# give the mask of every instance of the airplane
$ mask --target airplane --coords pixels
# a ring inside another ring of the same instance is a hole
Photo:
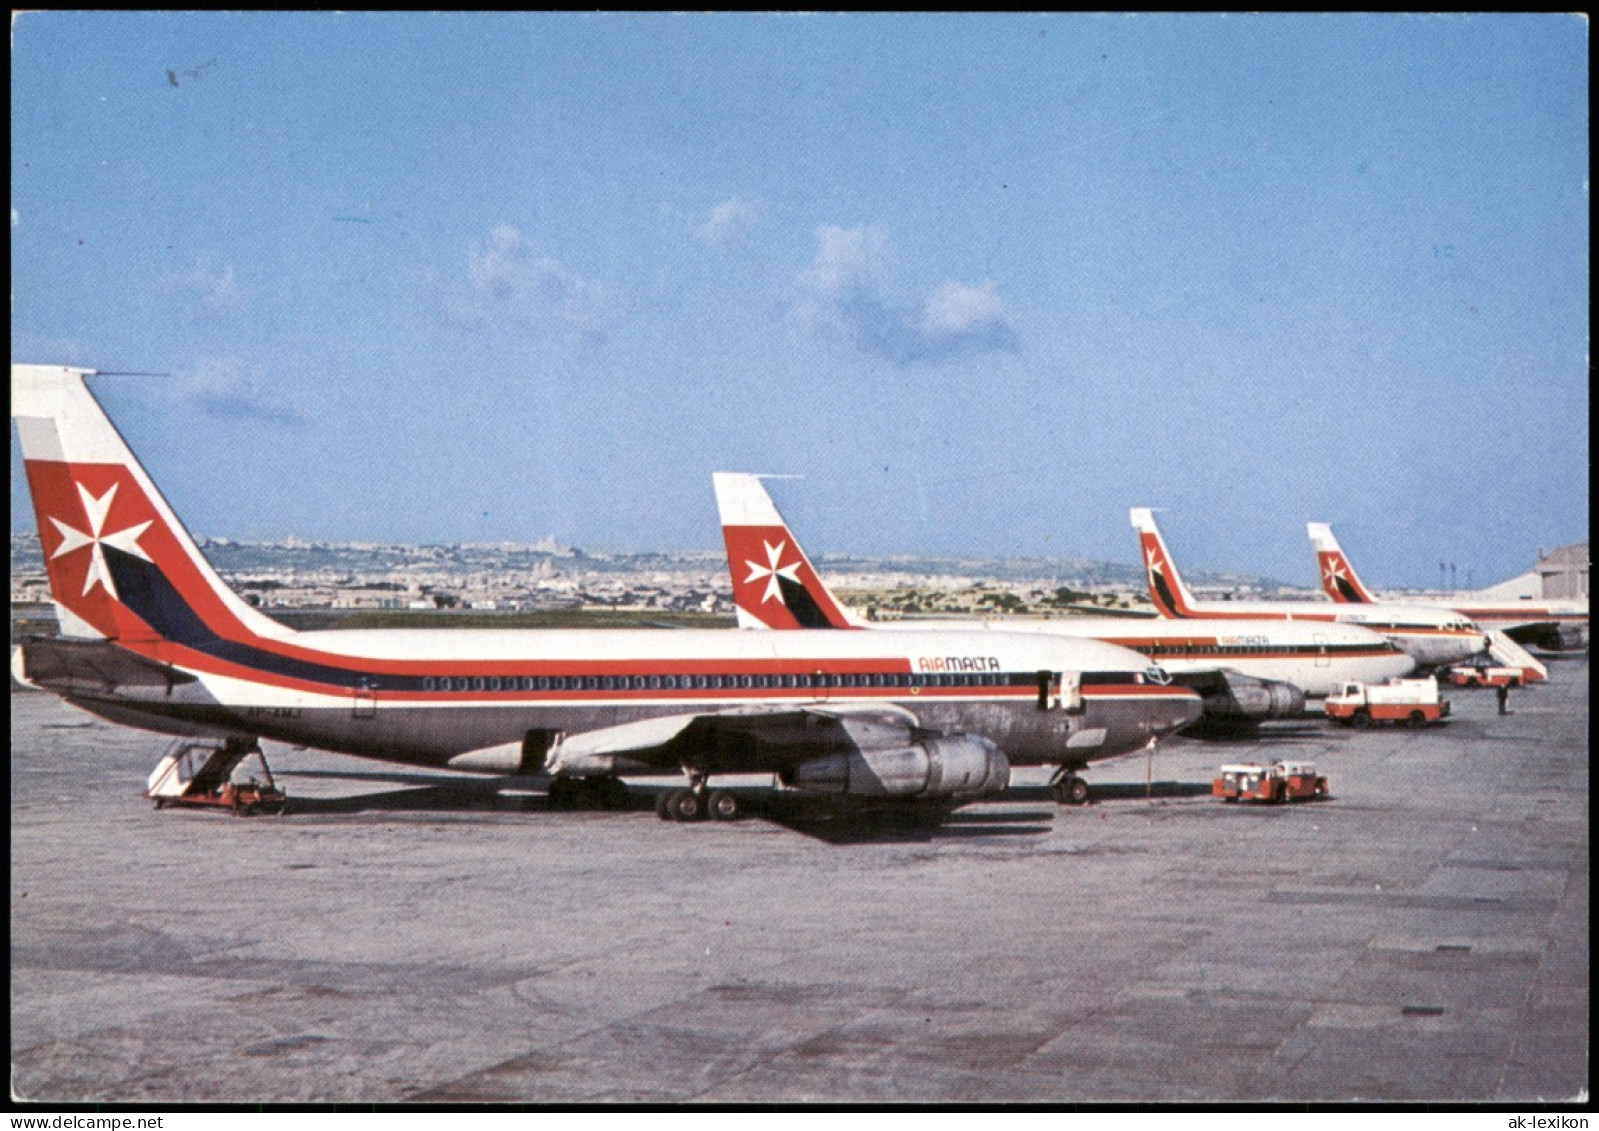
[[[1161,616],[1172,619],[1201,618],[1240,619],[1272,618],[1357,625],[1379,633],[1410,655],[1421,669],[1430,669],[1458,662],[1488,649],[1491,643],[1482,631],[1464,616],[1446,609],[1385,602],[1369,605],[1329,605],[1322,601],[1196,601],[1183,583],[1149,508],[1130,508],[1131,524],[1139,534],[1143,561],[1151,599]]]
[[[1406,602],[1451,609],[1484,628],[1500,631],[1518,644],[1554,653],[1586,650],[1588,641],[1589,609],[1587,599],[1553,599],[1495,600],[1480,593],[1463,592],[1435,597],[1406,597]],[[1307,533],[1315,551],[1324,592],[1335,602],[1350,604],[1374,604],[1380,600],[1361,581],[1328,523],[1307,523]]]
[[[682,771],[687,785],[661,794],[656,809],[667,820],[735,819],[744,804],[736,793],[708,787],[712,774],[771,773],[782,785],[837,797],[950,806],[1004,789],[1012,761],[1042,764],[1134,750],[1199,718],[1200,700],[1188,690],[1165,685],[1141,655],[1106,644],[944,630],[897,637],[868,634],[751,634],[732,629],[545,630],[541,629],[290,629],[249,606],[214,571],[87,387],[94,370],[62,366],[12,365],[12,406],[61,634],[25,639],[12,654],[13,677],[114,723],[217,743],[204,769],[223,775],[269,740],[387,761],[497,773],[548,774],[553,802],[613,804],[626,793],[623,775]],[[1129,688],[1113,720],[1087,714],[1081,688],[1086,671]]]
[[[1207,729],[1226,732],[1244,729],[1264,718],[1295,717],[1303,713],[1306,695],[1326,696],[1349,680],[1376,682],[1412,671],[1415,662],[1382,636],[1352,625],[1282,621],[1169,622],[1151,618],[1074,617],[1044,620],[1005,619],[952,622],[986,631],[1098,640],[1134,650],[1166,670],[1175,682],[1202,694]],[[713,476],[739,622],[743,627],[771,629],[856,629],[924,631],[951,621],[916,620],[866,621],[840,603],[823,581],[757,475],[718,471]],[[1068,801],[1083,794],[1073,775],[1066,771],[1055,784],[1058,798]],[[1085,678],[1083,694],[1092,701],[1101,691]]]

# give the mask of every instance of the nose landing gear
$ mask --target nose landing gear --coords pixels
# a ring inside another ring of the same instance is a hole
[[[1062,766],[1050,780],[1050,788],[1052,795],[1058,804],[1078,806],[1087,804],[1091,797],[1091,790],[1088,782]]]

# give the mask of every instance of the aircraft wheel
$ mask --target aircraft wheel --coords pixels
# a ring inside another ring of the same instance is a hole
[[[656,814],[662,821],[673,819],[671,808],[671,803],[676,791],[672,790],[667,790],[657,793],[654,806]]]
[[[1069,775],[1054,785],[1054,797],[1059,804],[1079,806],[1087,803],[1090,796],[1090,787],[1085,780],[1075,775]]]
[[[743,814],[743,806],[736,794],[723,790],[715,790],[710,793],[708,800],[708,808],[710,816],[719,821],[737,821]]]
[[[680,789],[673,792],[667,807],[672,819],[681,822],[693,822],[703,819],[706,814],[704,800],[700,794],[692,789]]]

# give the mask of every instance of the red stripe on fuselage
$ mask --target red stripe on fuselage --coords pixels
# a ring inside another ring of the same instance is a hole
[[[1504,620],[1520,622],[1538,622],[1549,621],[1587,624],[1591,618],[1586,613],[1560,612],[1532,607],[1510,608],[1481,608],[1474,605],[1450,606],[1455,611],[1474,620]]]

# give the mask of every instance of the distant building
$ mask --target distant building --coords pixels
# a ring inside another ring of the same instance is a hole
[[[1478,591],[1477,596],[1502,600],[1571,599],[1586,599],[1589,594],[1589,543],[1576,543],[1550,551],[1540,550],[1536,564],[1531,570]]]
[[[1547,599],[1566,599],[1587,598],[1589,594],[1589,543],[1576,543],[1545,553],[1541,553],[1534,571],[1539,576],[1541,596]]]

